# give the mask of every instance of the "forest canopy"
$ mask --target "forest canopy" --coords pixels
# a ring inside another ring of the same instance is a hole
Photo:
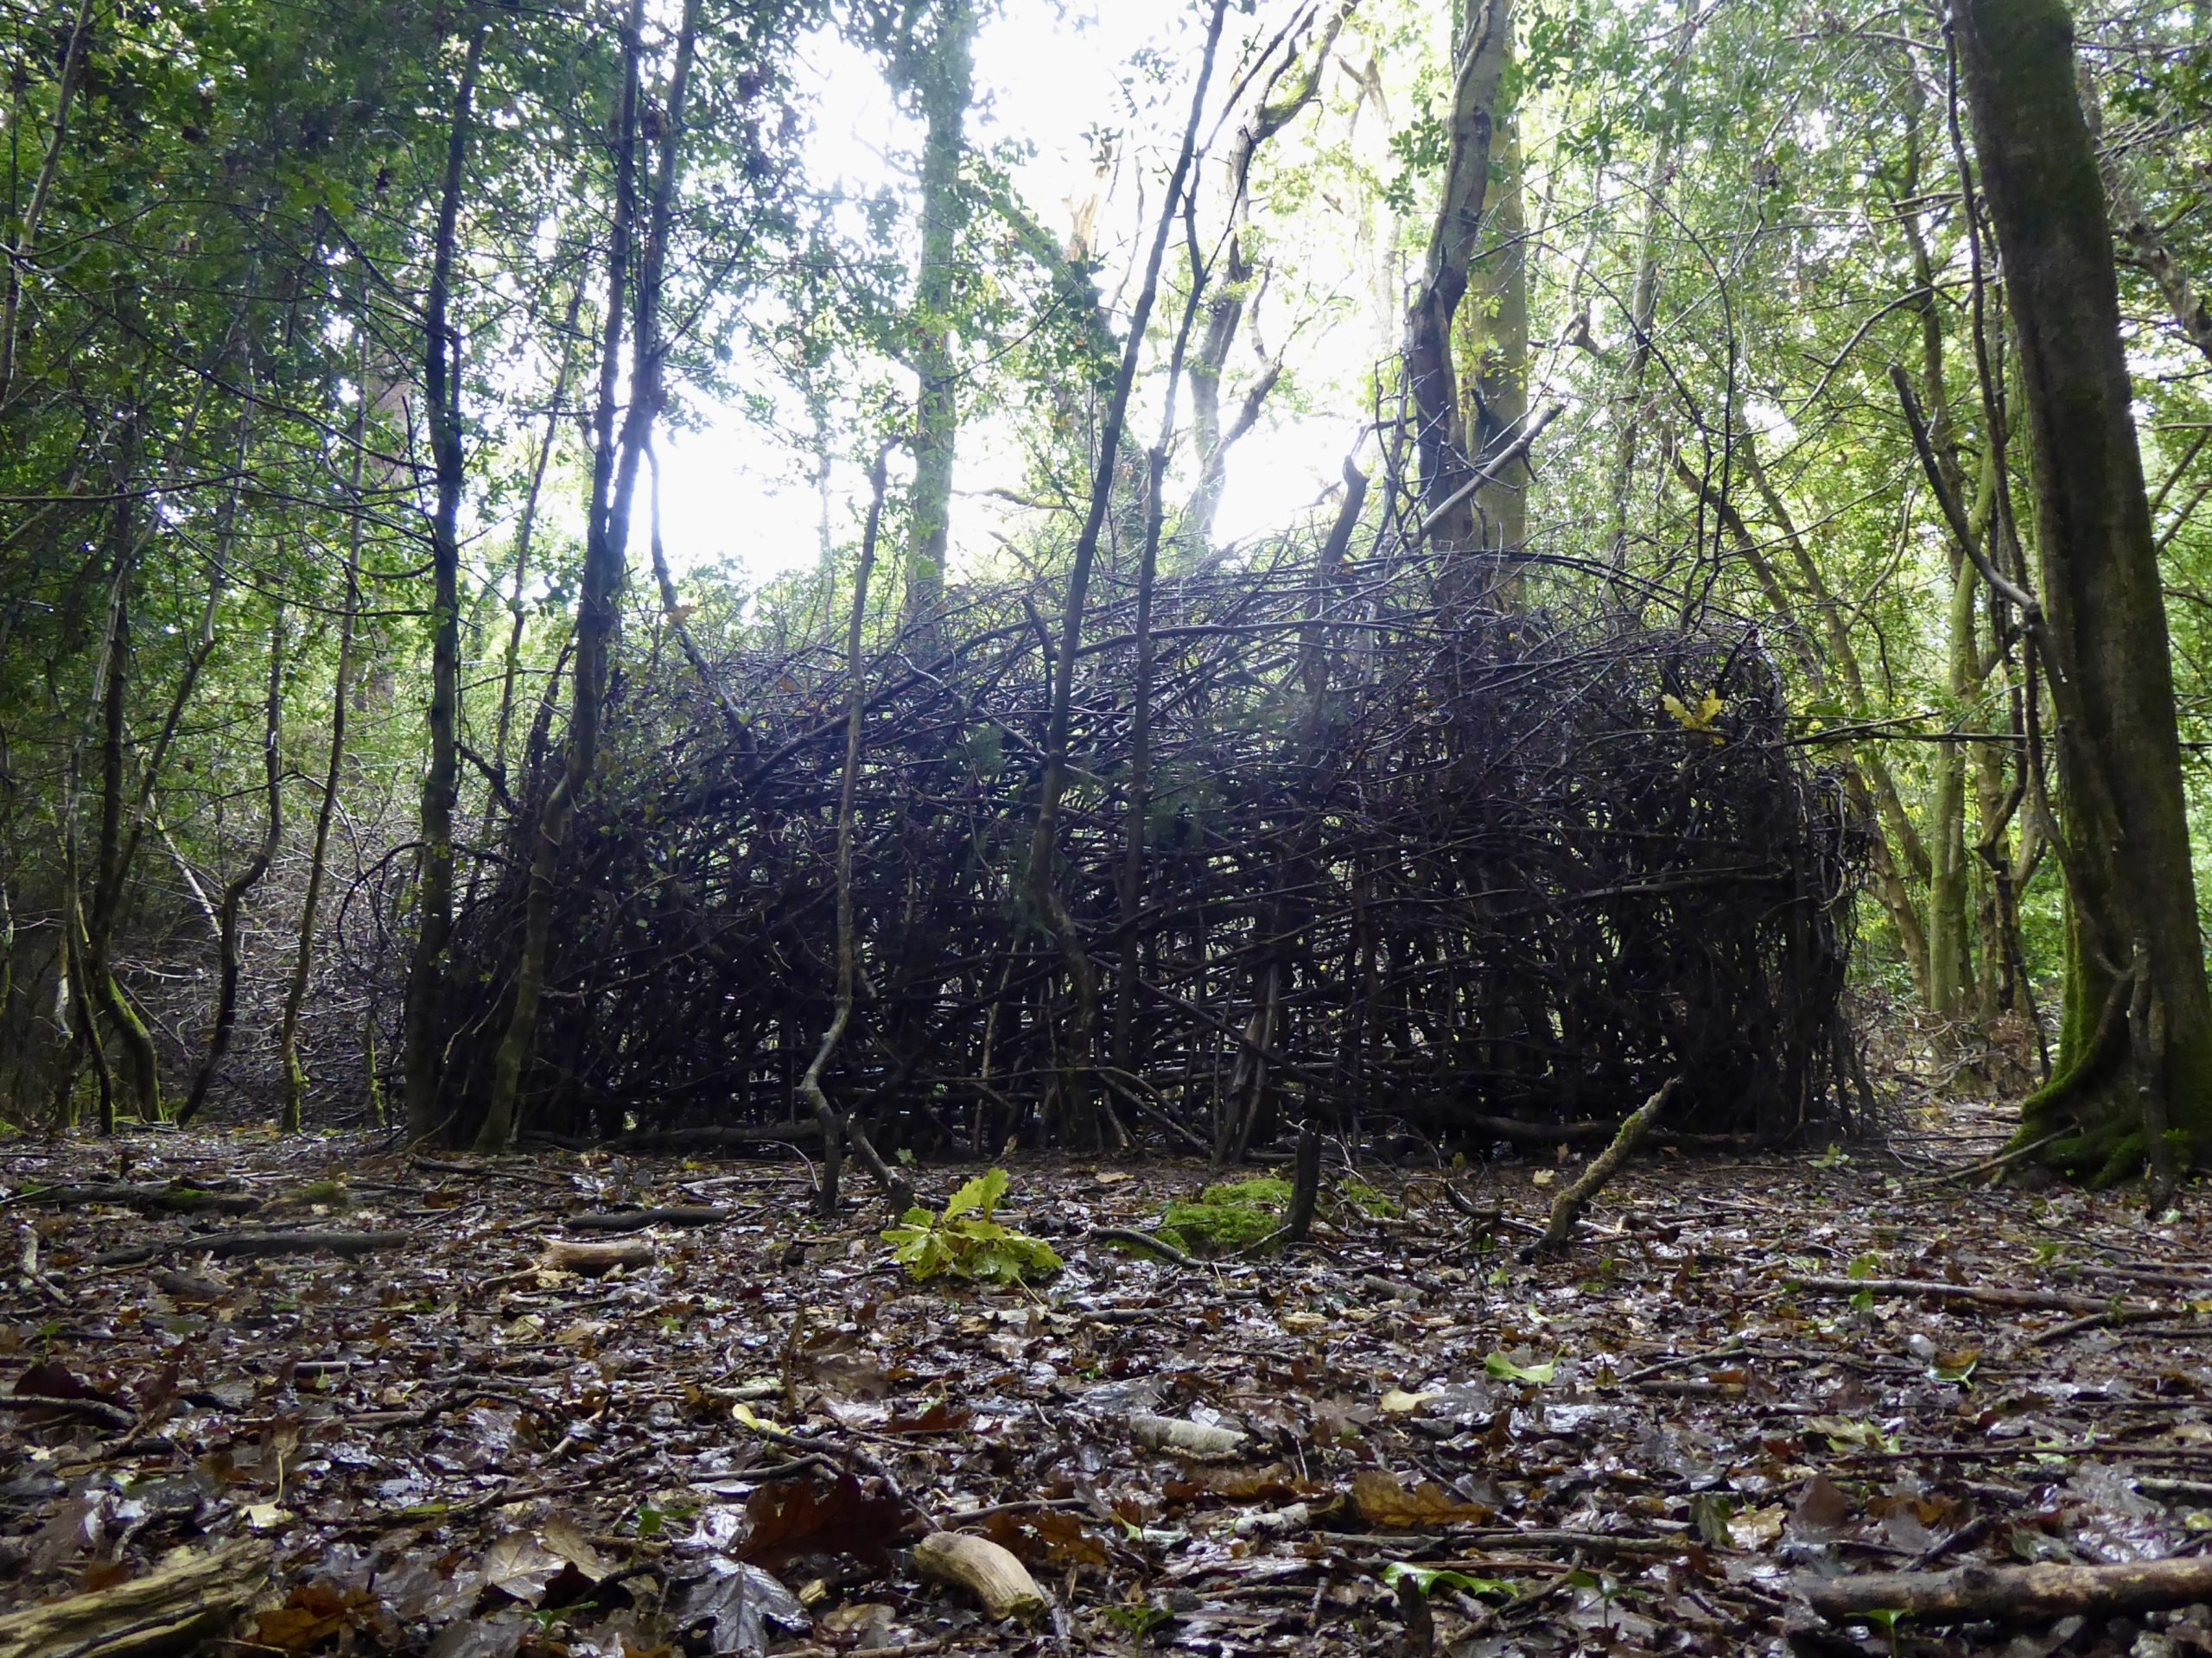
[[[899,1191],[898,1151],[1152,1143],[1230,1158],[1317,1117],[1461,1145],[1600,1136],[1669,1081],[1673,1130],[1773,1141],[1843,1129],[1879,1111],[1866,1048],[1901,1043],[2024,1107],[2021,1143],[2074,1175],[2171,1181],[2212,1146],[2212,1012],[2202,956],[2212,546],[2212,33],[2202,5],[1635,0],[1221,0],[1086,10],[1018,0],[562,0],[556,4],[6,0],[8,168],[0,302],[0,1116],[23,1129],[216,1115],[471,1141],[819,1134]]]

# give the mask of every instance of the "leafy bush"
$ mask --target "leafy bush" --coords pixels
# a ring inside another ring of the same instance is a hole
[[[901,1222],[880,1235],[913,1279],[920,1282],[947,1275],[963,1280],[1012,1284],[1058,1272],[1064,1262],[1043,1240],[1009,1229],[992,1217],[1009,1184],[1006,1171],[995,1167],[957,1190],[939,1215],[918,1206],[907,1210]]]

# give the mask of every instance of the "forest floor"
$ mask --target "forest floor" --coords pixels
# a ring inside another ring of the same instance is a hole
[[[235,1656],[427,1651],[437,1658],[665,1658],[673,1652],[1508,1654],[1893,1650],[1891,1634],[1861,1624],[1821,1630],[1796,1586],[1804,1577],[1984,1561],[2121,1561],[2188,1553],[2212,1533],[2212,1286],[2202,1188],[2173,1221],[2146,1223],[2133,1197],[1938,1183],[2003,1143],[1999,1113],[1934,1109],[1891,1143],[1823,1155],[1696,1159],[1650,1150],[1601,1197],[1565,1258],[1528,1265],[1521,1248],[1571,1169],[1510,1159],[1454,1176],[1494,1225],[1465,1218],[1435,1172],[1362,1169],[1389,1204],[1334,1204],[1308,1246],[1188,1267],[1126,1255],[1091,1229],[1147,1226],[1215,1177],[1196,1162],[1124,1167],[1014,1158],[1004,1221],[1050,1239],[1067,1266],[1033,1291],[911,1283],[880,1238],[880,1211],[859,1184],[838,1223],[810,1219],[803,1166],[565,1154],[479,1164],[406,1155],[379,1137],[132,1133],[111,1141],[0,1145],[0,1197],[23,1259],[0,1263],[0,1601],[109,1616],[136,1584],[141,1624],[174,1578],[227,1560],[251,1586],[195,1590],[214,1615],[261,1588],[222,1648]],[[1898,1652],[2212,1652],[2212,1612],[1896,1634]],[[1048,1602],[1030,1621],[988,1622],[968,1591],[920,1578],[912,1544],[933,1528],[988,1534],[1027,1560]],[[556,1238],[636,1244],[645,1262],[589,1277],[548,1264]],[[226,1255],[271,1229],[364,1236],[363,1254]],[[1211,1458],[1154,1448],[1164,1417],[1227,1430]],[[628,1205],[722,1210],[626,1232],[577,1225]],[[175,1180],[209,1188],[230,1212],[140,1212]],[[41,1185],[122,1180],[137,1191],[39,1197]],[[934,1202],[976,1171],[921,1169]],[[2012,1289],[2048,1307],[1964,1299]]]

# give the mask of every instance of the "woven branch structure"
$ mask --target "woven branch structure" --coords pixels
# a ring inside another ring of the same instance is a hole
[[[1088,1019],[1028,879],[1050,693],[1052,633],[1024,591],[973,593],[919,645],[903,639],[869,661],[853,873],[862,978],[856,1014],[824,1087],[885,1146],[958,1153],[1071,1139],[1068,1102],[1088,1091],[1102,1134],[1236,1157],[1291,1118],[1480,1145],[1613,1124],[1674,1076],[1666,1128],[1774,1141],[1843,1126],[1866,1106],[1844,1003],[1851,907],[1867,843],[1840,781],[1789,741],[1779,676],[1749,624],[1650,626],[1617,612],[1440,606],[1433,569],[1408,559],[1328,563],[1291,546],[1268,562],[1161,581],[1152,608],[1148,802],[1129,902],[1131,759],[1141,678],[1134,594],[1110,579],[1095,592],[1079,661],[1057,880],[1098,986]],[[713,662],[721,696],[710,696],[673,643],[633,627],[606,737],[604,771],[573,833],[559,893],[545,1016],[522,1114],[525,1130],[568,1139],[798,1122],[795,1086],[831,1016],[836,971],[835,848],[848,689],[840,652],[828,645]],[[464,1133],[487,1087],[524,899],[512,874],[486,881],[461,927],[450,1053]]]

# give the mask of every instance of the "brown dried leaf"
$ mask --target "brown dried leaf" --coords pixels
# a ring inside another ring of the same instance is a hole
[[[1390,1474],[1380,1470],[1364,1470],[1353,1477],[1350,1496],[1361,1518],[1370,1525],[1381,1528],[1407,1528],[1452,1523],[1485,1523],[1495,1517],[1495,1511],[1483,1505],[1466,1502],[1454,1497],[1434,1482],[1424,1482],[1409,1491]]]
[[[887,1496],[869,1496],[850,1474],[842,1474],[826,1496],[820,1494],[811,1480],[801,1478],[762,1486],[747,1500],[747,1511],[753,1525],[750,1533],[736,1558],[750,1562],[772,1565],[803,1553],[849,1553],[866,1559],[879,1558],[907,1522],[904,1504]]]

